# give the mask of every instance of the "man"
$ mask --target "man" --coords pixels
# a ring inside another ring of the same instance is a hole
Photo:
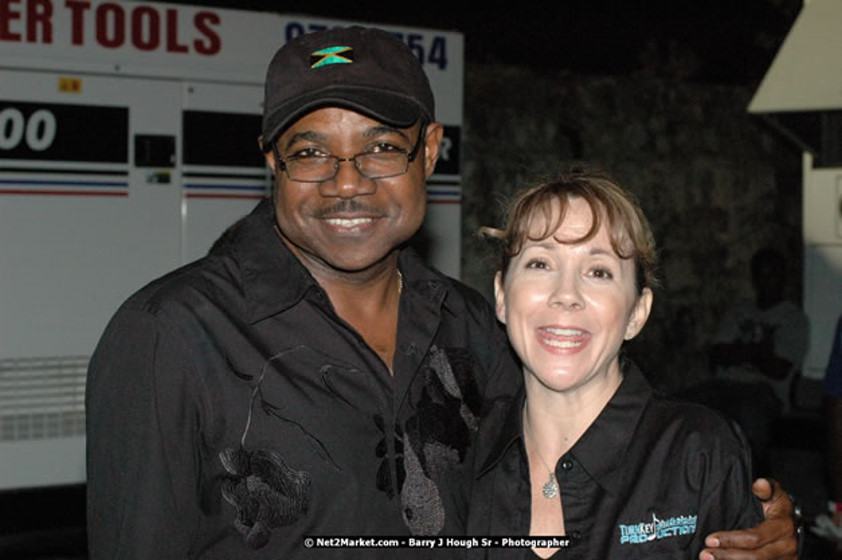
[[[465,489],[470,480],[471,445],[484,400],[513,392],[517,369],[490,307],[477,293],[425,266],[405,244],[421,226],[425,205],[425,181],[434,170],[442,137],[429,84],[413,53],[392,35],[372,29],[351,28],[307,35],[282,47],[268,66],[262,147],[276,176],[273,200],[264,200],[208,257],[155,281],[126,302],[109,325],[92,360],[88,384],[89,530],[91,558],[161,559],[200,558],[441,558],[464,551],[439,549],[307,549],[307,536],[457,535],[463,531]],[[768,523],[753,532],[721,535],[722,548],[735,542],[758,550],[754,558],[791,558],[794,547],[788,502],[778,490]]]
[[[793,381],[800,371],[808,348],[809,325],[806,314],[796,305],[785,298],[786,274],[786,262],[782,254],[774,248],[765,248],[757,251],[750,261],[751,276],[755,299],[738,303],[724,316],[711,348],[711,362],[717,369],[717,378],[710,396],[710,405],[735,419],[744,430],[753,450],[755,466],[759,473],[769,474],[768,448],[772,435],[773,421],[790,408],[790,394]]]

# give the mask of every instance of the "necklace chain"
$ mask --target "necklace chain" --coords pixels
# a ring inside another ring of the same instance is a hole
[[[551,469],[538,449],[536,445],[533,445],[533,450],[550,475],[549,476],[548,481],[542,486],[542,493],[545,498],[552,499],[559,495],[559,486],[553,469]],[[524,412],[524,436],[525,442],[531,440],[527,431],[527,423],[525,411]]]

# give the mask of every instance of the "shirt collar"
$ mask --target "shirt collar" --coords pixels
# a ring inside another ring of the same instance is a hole
[[[631,443],[641,417],[652,395],[651,388],[637,367],[631,362],[624,369],[624,378],[616,392],[594,422],[566,455],[572,455],[597,483],[613,494],[621,488],[623,459]],[[487,414],[483,418],[483,425],[477,443],[477,478],[482,477],[498,463],[516,442],[522,440],[522,412],[525,400],[525,393],[522,387],[515,399],[500,399],[492,403]]]
[[[629,362],[624,369],[624,379],[615,394],[594,422],[576,443],[570,452],[595,481],[612,494],[616,494],[622,487],[624,458],[633,439],[642,415],[652,395],[652,389],[635,364]]]
[[[274,206],[270,198],[264,198],[251,213],[238,224],[232,234],[231,246],[234,258],[239,267],[249,321],[255,323],[285,310],[299,302],[311,290],[323,291],[307,270],[283,242],[275,230]],[[427,267],[413,250],[402,250],[399,256],[399,267],[403,275],[404,289],[407,293],[418,294],[427,301],[446,305],[446,295],[451,282],[447,277]]]
[[[522,412],[525,400],[525,391],[522,384],[517,395],[512,398],[499,398],[491,402],[481,420],[481,426],[477,440],[476,448],[478,469],[476,473],[476,478],[480,478],[495,467],[502,460],[509,448],[522,439],[523,428],[522,423]]]
[[[414,250],[408,248],[402,250],[399,255],[398,264],[403,276],[403,286],[405,293],[419,296],[436,306],[442,304],[447,305],[446,295],[453,282],[443,274],[427,266],[422,259]]]
[[[246,217],[238,228],[232,241],[233,256],[239,267],[249,321],[255,323],[290,307],[303,298],[307,291],[317,285],[309,273],[282,241],[275,231],[274,207],[270,198],[264,198],[250,214]]]

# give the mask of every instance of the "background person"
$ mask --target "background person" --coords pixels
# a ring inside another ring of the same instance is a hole
[[[835,525],[840,528],[838,533],[842,534],[842,316],[840,316],[834,335],[831,353],[823,382],[824,406],[826,433],[825,460],[828,488],[830,514]]]
[[[809,326],[806,314],[795,304],[785,298],[786,276],[786,261],[780,252],[772,248],[765,248],[757,251],[751,259],[750,270],[755,295],[752,300],[737,302],[723,317],[710,349],[710,358],[715,377],[685,392],[686,397],[716,409],[737,421],[747,436],[753,452],[756,475],[767,475],[771,472],[768,450],[772,435],[774,421],[790,408],[792,385],[801,370],[808,346]]]
[[[816,542],[818,553],[828,558],[842,558],[842,316],[839,317],[833,337],[831,351],[822,386],[824,397],[823,407],[825,444],[823,457],[825,470],[825,478],[828,497],[828,512],[816,515],[810,530],[822,540]]]

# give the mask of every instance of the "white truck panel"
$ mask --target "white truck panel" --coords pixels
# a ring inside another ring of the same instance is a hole
[[[302,33],[351,22],[150,2],[91,0],[24,0],[3,3],[5,17],[0,18],[0,490],[84,482],[84,384],[88,359],[109,318],[125,298],[153,278],[204,255],[225,228],[247,213],[268,190],[272,177],[257,147],[265,69],[277,46]],[[433,243],[428,260],[447,273],[458,277],[461,197],[459,161],[463,87],[463,37],[459,33],[390,26],[418,56],[430,78],[436,98],[438,120],[447,127],[440,163],[428,186],[428,217],[425,226]]]

